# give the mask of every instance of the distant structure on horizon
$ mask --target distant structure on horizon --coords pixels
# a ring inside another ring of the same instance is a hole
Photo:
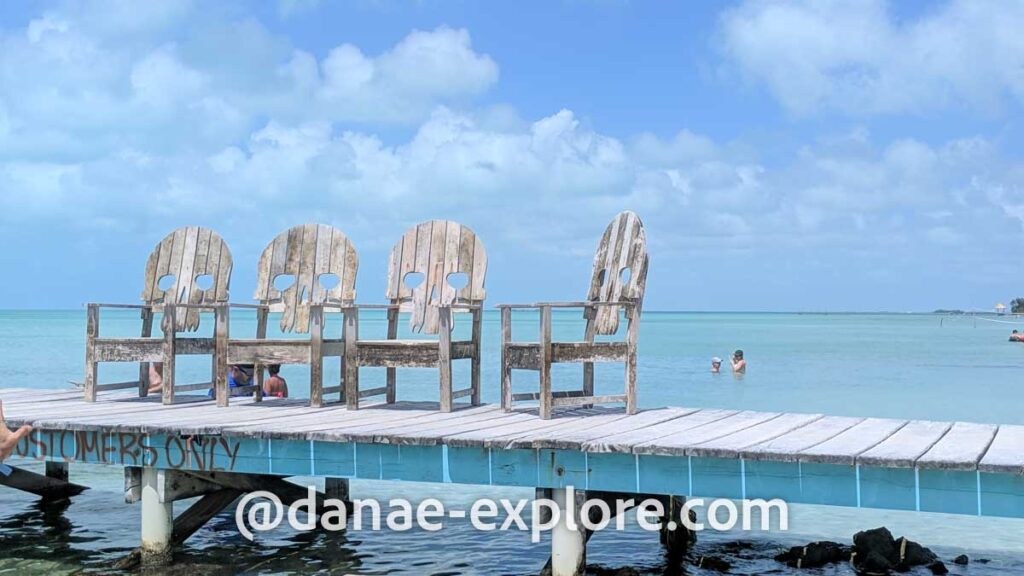
[[[996,314],[998,314],[1002,315],[1006,313],[1007,307],[1005,304],[1001,303],[997,303],[995,306],[995,310]]]

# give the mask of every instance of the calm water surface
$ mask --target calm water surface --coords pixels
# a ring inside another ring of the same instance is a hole
[[[1024,345],[1006,342],[1011,328],[1024,328],[1005,319],[919,315],[711,313],[646,313],[643,318],[639,367],[641,406],[673,405],[1024,424]],[[441,535],[424,533],[297,534],[281,529],[250,543],[238,536],[231,517],[224,515],[195,535],[177,556],[179,569],[190,572],[417,574],[535,574],[547,558],[547,543],[532,545],[526,533],[477,533],[467,523],[448,524]],[[696,553],[722,554],[734,561],[733,574],[789,573],[788,569],[769,560],[779,548],[822,537],[847,542],[855,531],[880,525],[928,545],[948,558],[962,552],[991,562],[951,570],[963,574],[1024,574],[1024,521],[802,506],[791,509],[791,531],[762,534],[702,534]],[[99,572],[138,543],[138,506],[123,504],[121,469],[78,465],[71,470],[75,480],[93,487],[65,509],[42,509],[29,498],[0,488],[0,574]],[[3,387],[62,388],[83,377],[84,315],[81,311],[0,311],[0,371]],[[635,566],[642,574],[666,574],[656,536],[634,527],[626,532],[598,534],[588,550],[588,562],[597,567]],[[433,497],[467,506],[477,496],[530,497],[530,491],[404,483],[353,481],[354,497]],[[498,401],[498,316],[489,312],[484,320],[484,401]],[[399,370],[399,399],[436,400],[436,373],[429,370]],[[736,347],[744,349],[750,368],[744,377],[709,373],[711,356],[728,357]],[[139,328],[136,315],[118,310],[102,316],[102,335],[131,335]],[[578,339],[583,331],[579,314],[556,312],[555,337]],[[179,383],[208,380],[209,362],[191,358],[179,362]],[[597,369],[597,393],[612,393],[622,386],[622,368],[602,366]],[[536,339],[538,316],[525,313],[516,318],[515,338]],[[295,396],[309,394],[303,367],[282,368]],[[554,372],[556,388],[577,386],[580,367],[562,366]],[[384,337],[383,316],[363,316],[361,331],[366,337]],[[132,366],[102,366],[101,380],[116,381],[132,378]],[[232,335],[253,335],[253,317],[239,314],[231,319]],[[362,372],[367,388],[383,381],[383,369]],[[527,391],[537,380],[517,373],[517,387]],[[848,566],[835,566],[816,574],[852,574]],[[455,378],[468,379],[467,366],[456,366]],[[340,322],[328,321],[328,331],[340,332]],[[338,374],[336,363],[326,373]]]

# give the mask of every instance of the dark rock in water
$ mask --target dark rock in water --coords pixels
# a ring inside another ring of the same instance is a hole
[[[640,576],[640,572],[636,569],[632,567],[613,568],[609,568],[598,566],[587,566],[587,573],[596,576]]]
[[[966,554],[961,554],[952,560],[953,563],[959,565],[969,565],[969,558]]]
[[[897,542],[899,549],[899,559],[897,563],[897,568],[901,571],[918,566],[927,565],[932,563],[938,560],[937,556],[929,549],[902,536]]]
[[[696,563],[697,567],[722,572],[728,572],[731,568],[731,564],[725,560],[721,558],[713,556],[701,556]]]
[[[866,560],[870,552],[888,561],[891,568],[899,563],[900,555],[899,546],[889,530],[883,526],[875,529],[859,532],[854,535],[854,548],[862,560]]]
[[[865,576],[887,576],[896,565],[876,550],[870,550],[865,553],[859,552],[854,553],[851,560],[854,569],[858,575]]]
[[[815,568],[849,559],[851,552],[850,548],[834,542],[824,541],[810,543],[805,546],[794,547],[776,556],[774,560],[785,563],[792,568]]]
[[[889,570],[904,572],[914,567],[929,565],[937,561],[937,556],[929,549],[904,537],[895,540],[890,531],[883,527],[857,533],[854,537],[854,549],[856,553],[853,564],[857,571],[863,573],[885,573]]]
[[[949,571],[946,567],[944,563],[939,560],[935,560],[935,561],[927,565],[927,567],[931,572],[933,574],[941,576],[949,573]]]

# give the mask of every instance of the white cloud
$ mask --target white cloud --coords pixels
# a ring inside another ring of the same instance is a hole
[[[129,26],[134,38],[128,43],[74,11],[48,13],[19,30],[0,32],[0,228],[45,225],[64,234],[98,230],[120,239],[134,230],[200,222],[219,228],[234,241],[258,246],[278,230],[302,221],[320,220],[341,225],[364,249],[384,251],[405,225],[424,218],[449,217],[466,221],[487,237],[490,250],[563,258],[566,251],[586,261],[602,222],[625,207],[642,214],[660,259],[702,258],[775,253],[782,263],[810,253],[817,262],[899,253],[900,246],[934,250],[941,257],[993,252],[1019,242],[1024,228],[1024,168],[1018,158],[1007,158],[996,139],[978,136],[937,143],[911,138],[875,139],[867,129],[843,127],[807,143],[793,153],[728,142],[683,129],[668,138],[645,133],[626,139],[606,134],[570,109],[554,110],[540,118],[522,118],[509,104],[476,110],[471,101],[498,81],[498,64],[473,50],[468,32],[443,27],[430,32],[412,32],[389,49],[371,56],[352,44],[340,44],[318,59],[249,19],[205,22],[195,29],[176,12]],[[827,81],[810,101],[811,107],[836,104]],[[796,80],[823,79],[796,66]],[[857,50],[825,45],[822,50]],[[795,5],[771,5],[792,12]],[[406,128],[395,135],[394,121]]]
[[[422,118],[436,102],[459,102],[482,93],[498,80],[498,67],[489,57],[473,52],[468,31],[441,27],[432,32],[414,31],[389,51],[375,57],[367,57],[356,46],[344,44],[331,50],[320,66],[321,73],[319,81],[314,78],[309,54],[297,51],[288,67],[297,85],[316,86],[314,93],[319,105],[326,110],[345,110],[345,116],[357,120],[406,120]]]
[[[728,60],[751,80],[764,83],[785,108],[796,114],[811,114],[830,109],[852,114],[913,113],[965,105],[989,114],[1009,100],[1019,106],[1024,100],[1024,34],[1024,3],[952,0],[908,19],[897,19],[885,0],[818,2],[810,0],[789,0],[764,2],[747,1],[721,17],[721,46]]]

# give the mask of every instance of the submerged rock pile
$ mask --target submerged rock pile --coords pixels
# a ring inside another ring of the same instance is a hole
[[[794,547],[776,556],[775,560],[794,568],[815,568],[848,560],[857,573],[864,576],[885,576],[895,572],[905,572],[913,568],[924,566],[936,575],[948,574],[948,570],[943,562],[929,549],[904,537],[895,538],[886,527],[859,532],[853,536],[853,547],[827,541],[813,542],[805,546]],[[967,564],[967,556],[959,556],[953,562],[957,564]]]

